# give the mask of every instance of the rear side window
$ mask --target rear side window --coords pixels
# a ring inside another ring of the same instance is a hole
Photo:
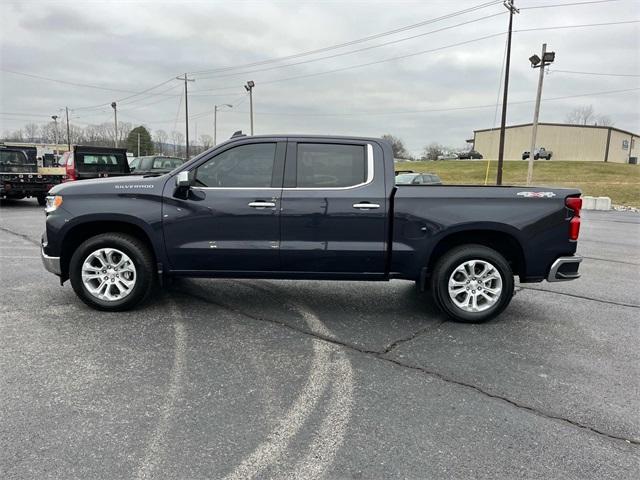
[[[298,188],[333,188],[348,187],[364,183],[367,177],[365,154],[365,148],[361,145],[298,143],[297,148],[297,156],[296,175]]]
[[[234,147],[219,154],[197,168],[195,178],[197,185],[205,187],[234,188],[266,188],[271,187],[275,159],[276,143],[261,143],[259,144],[248,144]]]

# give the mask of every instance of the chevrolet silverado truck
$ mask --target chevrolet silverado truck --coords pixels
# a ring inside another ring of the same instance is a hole
[[[79,298],[94,309],[113,311],[129,309],[142,301],[159,284],[171,277],[204,277],[381,281],[395,279],[414,280],[420,289],[429,289],[442,312],[461,322],[481,322],[496,316],[508,306],[514,293],[514,275],[522,282],[559,281],[576,279],[581,258],[575,255],[580,224],[581,193],[574,189],[498,186],[396,185],[392,149],[388,142],[374,138],[302,136],[235,136],[164,175],[111,178],[67,183],[54,187],[47,199],[46,224],[41,253],[45,268],[60,277],[61,284],[68,279]]]

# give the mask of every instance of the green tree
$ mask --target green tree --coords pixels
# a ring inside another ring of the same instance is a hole
[[[153,142],[149,131],[143,126],[138,126],[130,131],[126,142],[127,150],[137,156],[151,155],[151,154],[155,153]],[[138,138],[140,147],[138,152]]]

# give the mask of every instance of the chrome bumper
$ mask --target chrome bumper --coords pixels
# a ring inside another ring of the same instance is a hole
[[[565,257],[560,257],[555,260],[550,269],[547,279],[548,282],[554,282],[574,280],[581,276],[578,272],[579,264],[582,262],[583,258],[579,256],[569,256]]]
[[[43,264],[46,270],[56,275],[60,276],[61,274],[60,257],[52,257],[45,254],[42,245],[41,248],[41,256]]]

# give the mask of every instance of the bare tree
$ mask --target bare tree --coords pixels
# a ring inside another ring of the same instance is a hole
[[[429,160],[437,160],[439,155],[442,155],[443,151],[443,146],[435,142],[433,142],[424,148],[423,158]]]
[[[203,150],[208,150],[212,145],[213,139],[211,135],[203,134],[201,135],[200,136],[200,141],[202,145]]]
[[[607,115],[597,115],[596,125],[601,126],[612,126],[615,124],[614,123],[611,118]]]
[[[28,141],[32,142],[36,141],[39,135],[40,128],[38,124],[33,123],[29,123],[25,125],[24,130]]]
[[[569,124],[586,125],[593,123],[595,119],[595,113],[594,109],[592,105],[585,105],[587,106],[578,107],[574,109],[566,115],[565,121]]]
[[[156,142],[157,143],[156,148],[160,153],[164,153],[164,148],[169,136],[165,130],[159,129],[154,132],[154,138]]]
[[[394,158],[406,159],[411,158],[402,140],[398,137],[396,137],[390,134],[385,134],[381,137],[391,143]]]
[[[177,155],[181,153],[181,147],[184,141],[184,134],[175,130],[171,132],[171,136],[170,137],[174,147],[174,155]]]

